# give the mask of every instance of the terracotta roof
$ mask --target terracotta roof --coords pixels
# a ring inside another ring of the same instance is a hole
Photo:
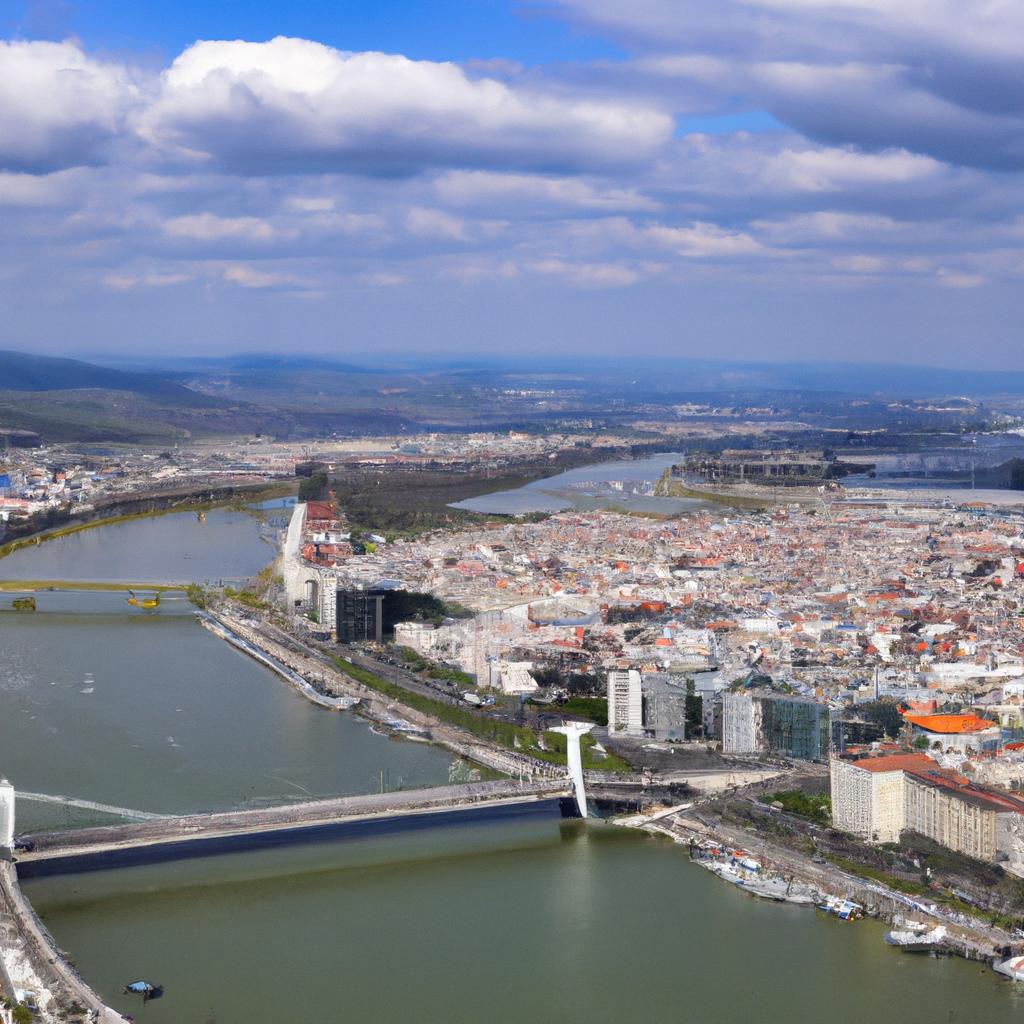
[[[909,713],[905,713],[904,718],[909,722],[930,732],[944,734],[956,734],[975,733],[996,727],[996,723],[989,720],[980,718],[972,714],[942,715],[921,715]]]
[[[885,756],[869,757],[853,762],[858,768],[875,773],[901,771],[925,772],[936,769],[937,765],[931,758],[922,753],[905,753]]]

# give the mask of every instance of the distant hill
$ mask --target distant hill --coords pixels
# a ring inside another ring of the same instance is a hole
[[[173,375],[116,370],[73,359],[42,356],[0,349],[0,391],[34,392],[97,389],[130,392],[184,405],[206,406],[217,404],[215,400],[185,388]]]

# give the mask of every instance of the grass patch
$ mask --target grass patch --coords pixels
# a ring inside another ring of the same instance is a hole
[[[821,822],[831,823],[831,800],[829,794],[821,794],[809,795],[800,790],[787,790],[768,794],[763,799],[764,803],[780,802],[786,811]]]
[[[557,706],[559,710],[566,714],[588,719],[600,726],[608,726],[608,707],[607,698],[574,696]]]
[[[331,653],[331,658],[343,672],[364,685],[413,709],[446,723],[463,729],[482,739],[553,764],[566,765],[566,736],[548,731],[543,734],[544,750],[539,746],[537,733],[532,729],[501,721],[467,708],[446,703],[406,689]],[[595,740],[585,735],[582,742],[583,763],[585,768],[615,772],[629,771],[629,765],[610,752],[604,759],[596,756],[593,750]]]

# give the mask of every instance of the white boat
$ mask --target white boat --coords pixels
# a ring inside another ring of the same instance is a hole
[[[863,916],[863,907],[852,901],[841,897],[831,896],[825,896],[823,902],[817,904],[818,909],[837,916],[841,920],[855,920]]]
[[[884,935],[885,943],[909,952],[931,952],[946,949],[947,930],[945,926],[939,925],[929,928],[925,925],[909,921],[905,927],[891,930]]]
[[[999,973],[1015,981],[1024,981],[1024,956],[1017,955],[994,965],[994,970]]]

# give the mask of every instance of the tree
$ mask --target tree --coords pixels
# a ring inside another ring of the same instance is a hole
[[[685,713],[685,734],[687,738],[693,738],[698,734],[703,735],[703,699],[696,694],[695,683],[692,678],[688,678],[686,682]]]
[[[327,486],[327,473],[320,470],[312,473],[309,477],[301,479],[299,486],[298,497],[300,501],[318,500],[323,497]]]
[[[905,723],[896,701],[890,698],[881,698],[861,705],[858,710],[865,719],[877,725],[883,729],[885,734],[893,738],[898,736]]]

